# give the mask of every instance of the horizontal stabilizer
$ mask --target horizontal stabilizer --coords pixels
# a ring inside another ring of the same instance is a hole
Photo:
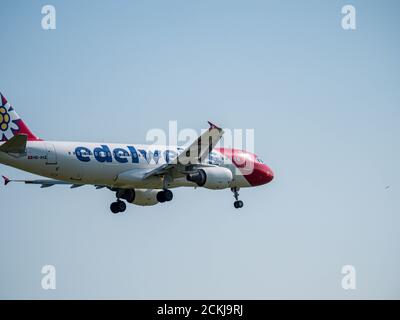
[[[26,152],[26,147],[28,136],[25,134],[17,134],[9,140],[0,146],[0,150],[1,152],[10,153],[19,153],[21,154]]]
[[[70,185],[74,188],[78,187],[79,186],[84,186],[82,185],[72,184],[68,182],[57,180],[48,179],[38,180],[19,180],[9,179],[8,177],[2,176],[4,180],[4,184],[6,185],[10,183],[11,182],[18,182],[28,184],[33,184],[40,185],[42,189],[43,188],[46,188],[51,187],[55,185]]]
[[[8,177],[4,176],[2,176],[4,180],[4,185],[6,185],[10,183],[11,181]]]

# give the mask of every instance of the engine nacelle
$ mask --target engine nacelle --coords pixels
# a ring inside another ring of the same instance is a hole
[[[209,167],[203,168],[198,170],[198,172],[187,175],[187,180],[195,183],[199,186],[204,187],[210,189],[222,189],[229,188],[233,178],[232,172],[228,169],[223,167]]]
[[[129,201],[131,203],[136,205],[145,206],[149,206],[156,205],[158,202],[157,198],[157,194],[160,190],[148,189],[135,189],[134,191],[134,195],[133,200]]]

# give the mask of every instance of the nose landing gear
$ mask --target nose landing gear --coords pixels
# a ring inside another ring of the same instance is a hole
[[[234,197],[236,201],[234,202],[234,206],[237,210],[238,209],[242,208],[244,204],[243,201],[239,200],[239,188],[238,188],[234,187],[236,188],[231,188],[231,190],[234,194]]]

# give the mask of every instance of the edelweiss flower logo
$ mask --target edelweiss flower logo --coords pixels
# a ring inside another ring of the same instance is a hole
[[[9,115],[4,107],[1,107],[0,110],[0,127],[2,131],[6,131],[8,129],[8,125],[10,121],[10,119]]]
[[[19,127],[16,121],[20,119],[19,118],[15,112],[9,104],[8,103],[0,107],[0,133],[3,141],[11,139],[14,135],[13,131],[18,131]]]

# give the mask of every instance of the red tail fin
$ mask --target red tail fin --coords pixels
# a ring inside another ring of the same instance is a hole
[[[18,115],[11,105],[8,102],[4,96],[0,93],[1,100],[0,111],[0,141],[7,141],[17,134],[26,134],[28,138],[28,141],[41,141],[41,139],[34,135],[30,130],[22,119]]]

